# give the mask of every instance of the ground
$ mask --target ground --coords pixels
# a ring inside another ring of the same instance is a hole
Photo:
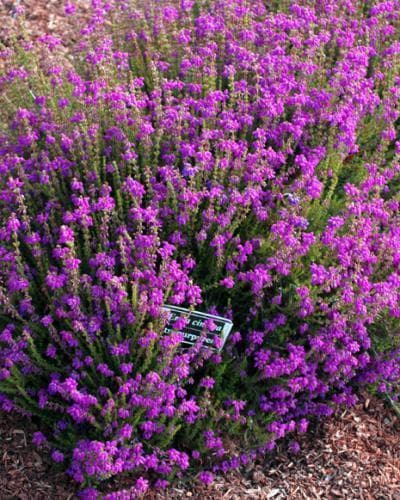
[[[233,473],[224,478],[218,477],[211,487],[203,487],[193,484],[178,484],[166,492],[158,493],[152,491],[146,496],[147,500],[188,498],[201,499],[293,499],[400,500],[400,421],[380,399],[363,396],[361,402],[353,408],[320,424],[302,439],[300,454],[292,455],[282,445],[272,457],[245,470]],[[0,415],[0,498],[6,500],[40,500],[46,498],[67,500],[75,498],[76,487],[67,477],[53,466],[47,456],[38,453],[30,443],[35,426],[13,416]],[[128,487],[129,481],[118,484],[120,488]]]

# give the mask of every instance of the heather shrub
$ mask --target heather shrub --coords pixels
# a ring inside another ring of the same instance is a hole
[[[356,401],[355,389],[362,383],[396,397],[399,374],[400,223],[399,198],[399,2],[314,1],[272,2],[233,0],[197,1],[93,1],[91,22],[82,29],[79,44],[65,54],[60,41],[51,36],[5,44],[1,52],[0,103],[0,404],[3,410],[23,413],[39,420],[43,430],[34,439],[84,487],[127,474],[136,481],[129,492],[110,494],[106,498],[130,498],[147,490],[149,480],[162,488],[177,475],[193,473],[207,483],[215,472],[237,467],[274,448],[277,439],[307,430],[310,421]],[[178,320],[171,335],[162,335],[167,319],[163,304],[177,305],[231,318],[235,327],[222,351],[203,348],[201,342],[184,351],[180,346],[184,320]],[[95,499],[97,492],[86,488],[84,496]]]

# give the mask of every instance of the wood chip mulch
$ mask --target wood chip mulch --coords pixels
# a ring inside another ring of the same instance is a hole
[[[365,397],[362,403],[335,418],[328,419],[301,439],[302,448],[299,454],[293,455],[282,447],[271,457],[263,463],[259,463],[239,472],[230,473],[225,477],[218,477],[210,487],[200,485],[195,482],[178,484],[166,491],[159,493],[152,491],[146,495],[147,500],[188,498],[201,499],[272,499],[276,500],[291,499],[324,499],[400,500],[400,420],[380,399],[374,398],[370,400]],[[52,464],[48,457],[38,452],[30,443],[35,426],[17,417],[0,414],[0,500],[73,499],[76,493],[76,487],[71,480]],[[126,487],[127,483],[125,479],[121,487]]]
[[[64,11],[67,0],[0,0],[0,42],[5,41],[11,36],[15,36],[20,37],[22,34],[18,12],[22,9],[24,13],[24,35],[30,38],[34,39],[44,34],[49,34],[67,40],[71,45],[79,39],[79,29],[83,27],[89,16],[89,9],[91,0],[76,0],[72,2],[76,7],[76,12],[73,17],[65,16]]]

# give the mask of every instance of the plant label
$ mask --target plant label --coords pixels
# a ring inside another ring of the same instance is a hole
[[[201,336],[205,334],[203,343],[203,347],[212,349],[218,352],[221,352],[230,333],[233,326],[232,321],[226,318],[178,307],[169,305],[166,305],[162,308],[170,313],[167,325],[165,327],[164,334],[169,334],[174,330],[173,326],[177,319],[181,317],[187,317],[186,325],[178,332],[183,334],[184,338],[182,341],[182,347],[189,347],[195,344]],[[215,326],[213,331],[209,330],[206,325],[207,320],[212,320]],[[215,337],[221,339],[218,343],[216,348],[214,341]]]

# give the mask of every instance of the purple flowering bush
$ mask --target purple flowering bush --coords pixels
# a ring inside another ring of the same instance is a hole
[[[81,31],[79,44],[65,55],[59,39],[45,35],[35,43],[24,40],[2,46],[0,57],[0,408],[36,418],[42,429],[33,438],[85,488],[84,498],[96,498],[95,484],[124,475],[134,478],[131,490],[103,496],[107,498],[131,498],[146,491],[150,482],[164,488],[176,475],[199,474],[199,480],[209,484],[213,473],[237,467],[274,448],[277,438],[307,430],[310,421],[356,401],[355,389],[362,383],[396,397],[400,375],[399,319],[400,315],[400,135],[399,131],[400,63],[400,2],[333,1],[157,0],[92,0],[92,20]],[[162,335],[167,320],[163,304],[177,305],[231,318],[235,328],[222,352],[197,346],[181,350],[183,319],[176,321],[172,335]]]

